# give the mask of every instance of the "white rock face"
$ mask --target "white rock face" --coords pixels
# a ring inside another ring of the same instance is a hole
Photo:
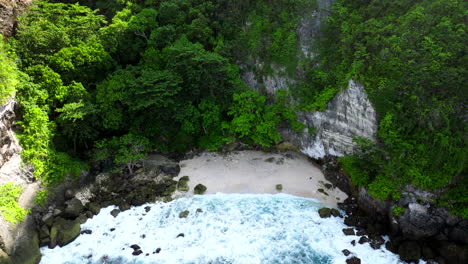
[[[21,151],[21,148],[11,128],[16,117],[15,114],[14,109],[16,102],[11,98],[6,104],[0,107],[0,167],[6,163],[7,163],[10,158]]]
[[[343,90],[329,102],[325,112],[312,112],[300,114],[299,119],[308,127],[315,127],[315,135],[311,135],[307,130],[302,133],[298,134],[290,130],[286,130],[282,131],[283,137],[287,140],[298,146],[302,152],[313,158],[319,159],[325,157],[326,155],[339,156],[353,152],[354,145],[353,141],[353,137],[362,137],[374,140],[377,129],[376,113],[362,85],[350,79],[347,89]]]

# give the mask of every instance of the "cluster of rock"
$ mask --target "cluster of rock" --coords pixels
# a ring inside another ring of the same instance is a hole
[[[75,191],[68,189],[63,194],[65,202],[61,205],[57,203],[51,206],[46,211],[35,213],[38,230],[40,246],[47,246],[53,248],[56,246],[63,246],[71,242],[81,234],[91,234],[91,230],[81,230],[79,225],[100,212],[100,208],[106,207],[110,205],[116,205],[120,208],[112,211],[111,213],[115,218],[122,211],[128,210],[132,206],[139,206],[145,203],[159,200],[164,201],[172,200],[171,196],[176,189],[178,183],[172,179],[177,176],[180,170],[178,163],[169,160],[161,156],[151,156],[144,160],[143,166],[138,169],[134,175],[130,175],[103,173],[97,175],[94,182]]]
[[[329,158],[325,162],[324,167],[325,177],[335,185],[347,193],[350,197],[338,206],[347,213],[344,223],[354,228],[342,230],[345,234],[362,236],[357,243],[368,243],[374,248],[379,248],[383,244],[381,235],[389,235],[390,241],[385,244],[386,249],[400,255],[401,260],[409,262],[413,261],[417,263],[422,258],[430,263],[449,264],[457,264],[468,263],[468,220],[454,215],[444,208],[439,207],[429,201],[433,194],[410,188],[402,193],[402,198],[398,201],[381,201],[370,196],[364,188],[358,188],[352,185],[347,175],[339,169],[335,158]],[[394,215],[393,210],[396,206],[403,208],[404,212],[397,216]]]

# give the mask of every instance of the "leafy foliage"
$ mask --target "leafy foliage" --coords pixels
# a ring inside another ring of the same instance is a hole
[[[18,81],[18,74],[16,65],[11,57],[5,44],[2,37],[0,35],[0,105],[4,104],[9,97],[15,92]]]
[[[18,200],[21,195],[22,191],[22,186],[16,185],[12,182],[8,182],[0,185],[0,213],[3,218],[8,222],[15,224],[22,221],[27,214],[29,212],[23,208],[18,204]]]
[[[371,155],[357,155],[343,159],[345,168],[359,183],[369,187],[369,191],[377,197],[385,199],[390,196],[396,199],[402,185],[410,184],[423,189],[439,189],[449,185],[453,180],[466,173],[466,120],[463,108],[467,98],[466,85],[467,81],[466,58],[465,46],[466,40],[466,28],[465,17],[466,3],[462,1],[407,1],[339,1],[334,5],[323,42],[322,60],[324,68],[342,78],[356,78],[363,82],[370,97],[381,119],[378,134],[381,147],[372,149]],[[368,183],[360,179],[369,179]]]

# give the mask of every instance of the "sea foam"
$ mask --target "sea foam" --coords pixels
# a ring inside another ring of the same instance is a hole
[[[229,263],[244,264],[276,263],[280,264],[299,263],[310,264],[345,263],[346,259],[341,250],[346,249],[366,263],[381,264],[400,263],[398,256],[384,249],[374,250],[367,244],[352,246],[350,242],[360,238],[356,236],[345,236],[341,230],[346,227],[341,217],[321,219],[316,211],[323,206],[318,200],[282,194],[273,195],[265,194],[260,195],[248,194],[219,194],[182,198],[166,203],[159,202],[132,208],[120,213],[115,219],[110,213],[114,206],[103,208],[99,214],[82,225],[82,230],[88,229],[93,231],[90,235],[84,234],[68,245],[51,249],[45,247],[41,249],[43,257],[40,263],[44,264],[67,263],[124,263],[225,264]],[[131,254],[135,251],[130,246],[136,244],[144,251],[136,257]],[[190,214],[185,218],[179,218],[179,214],[187,209]],[[152,209],[148,213],[144,208],[148,206]],[[156,253],[156,248],[160,248],[160,252]]]

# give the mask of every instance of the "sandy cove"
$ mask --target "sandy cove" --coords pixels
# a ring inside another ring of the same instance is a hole
[[[204,152],[194,158],[180,161],[181,170],[176,180],[184,176],[190,176],[188,193],[176,192],[175,197],[193,195],[194,187],[200,183],[207,187],[206,194],[225,193],[241,193],[268,194],[285,193],[297,196],[317,199],[330,206],[336,206],[337,202],[344,201],[347,195],[337,188],[330,188],[331,184],[326,180],[321,170],[304,155],[293,152],[288,152],[279,154],[256,151],[237,151],[229,153]],[[279,192],[276,187],[280,183],[283,189]]]

